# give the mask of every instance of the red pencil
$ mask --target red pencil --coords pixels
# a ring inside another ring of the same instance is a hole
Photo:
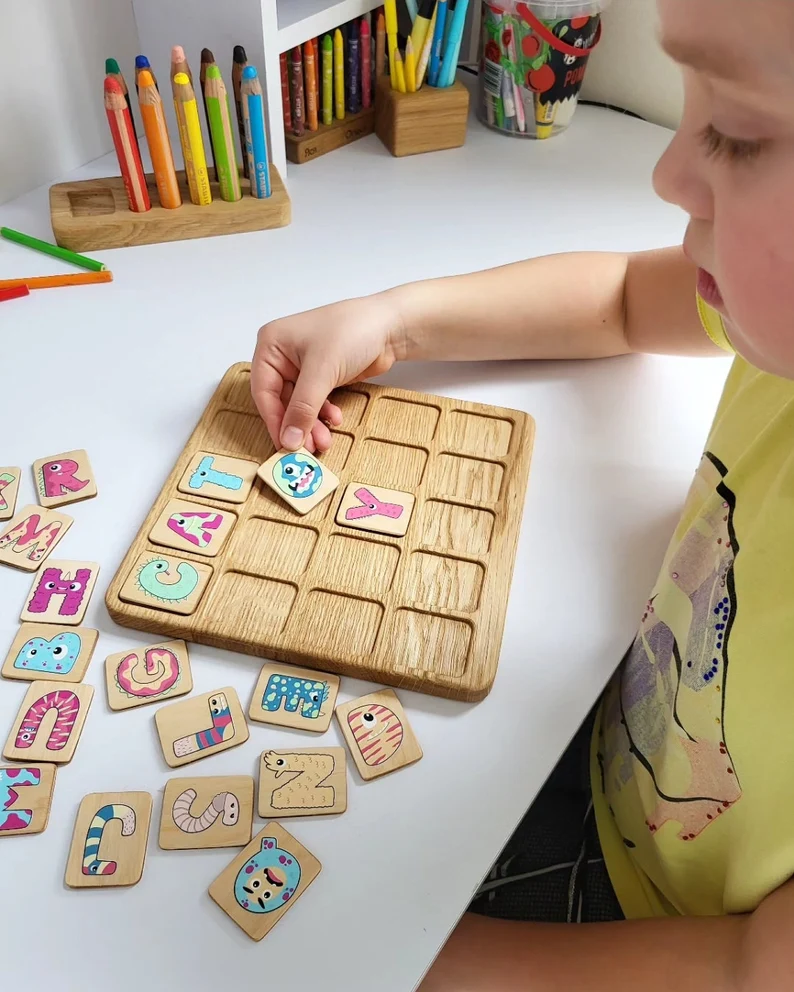
[[[287,59],[287,52],[280,53],[280,70],[282,99],[284,124],[285,130],[291,130],[292,125],[291,112],[289,82],[289,73]]]
[[[28,286],[26,284],[5,289],[0,289],[0,302],[7,301],[17,298],[28,296],[30,292]]]
[[[371,30],[366,18],[362,18],[360,26],[360,41],[361,77],[362,107],[367,110],[371,105]]]
[[[122,88],[117,79],[109,75],[105,79],[104,87],[106,112],[131,210],[135,212],[144,212],[151,209],[151,205],[129,111]]]

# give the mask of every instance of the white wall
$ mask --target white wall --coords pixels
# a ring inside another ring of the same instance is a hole
[[[658,42],[655,0],[613,0],[612,6],[604,13],[604,34],[599,47],[590,60],[583,89],[583,98],[611,103],[631,110],[656,123],[675,128],[680,120],[683,97],[680,69],[663,52]]]
[[[105,57],[116,57],[123,66],[133,66],[138,43],[131,0],[0,0],[0,203],[64,174],[110,150],[112,146],[103,105],[102,89]]]

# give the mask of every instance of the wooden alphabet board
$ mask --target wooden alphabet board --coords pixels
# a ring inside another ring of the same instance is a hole
[[[143,561],[159,558],[163,550],[149,541],[150,532],[188,475],[192,477],[206,457],[211,471],[231,458],[262,466],[275,452],[250,396],[250,366],[241,363],[227,371],[109,587],[106,602],[112,618],[121,625],[335,673],[469,701],[484,698],[495,678],[526,487],[534,429],[533,420],[522,412],[363,383],[340,390],[333,396],[343,412],[343,424],[334,430],[334,445],[320,462],[340,480],[340,488],[303,516],[257,479],[244,502],[233,504],[201,486],[190,498],[210,509],[234,509],[238,517],[191,611],[177,617],[167,602],[130,600],[125,593]],[[357,530],[337,523],[337,510],[350,483],[413,495],[415,503],[403,537]],[[209,560],[183,550],[178,557],[198,570]],[[245,480],[239,475],[231,484],[241,488],[220,491],[239,494]]]
[[[14,516],[21,474],[21,469],[15,466],[10,467],[0,467],[0,521],[7,520]]]
[[[396,694],[391,690],[380,690],[337,707],[336,714],[342,732],[361,777],[365,780],[370,780],[420,760],[423,754]]]
[[[37,571],[43,562],[64,536],[73,522],[73,518],[65,514],[32,505],[23,508],[0,532],[0,562],[27,571]]]
[[[2,669],[3,678],[28,681],[47,680],[53,681],[82,682],[89,664],[98,638],[98,630],[82,627],[68,627],[54,624],[22,623],[10,647]]]
[[[213,882],[209,889],[209,895],[230,918],[254,940],[261,940],[299,899],[321,871],[322,865],[309,851],[276,822],[270,822]]]
[[[78,449],[35,461],[33,467],[34,479],[40,502],[43,507],[51,508],[91,498],[97,496],[97,485],[86,450]]]
[[[105,670],[108,702],[111,709],[118,711],[187,694],[192,691],[193,683],[187,646],[181,639],[115,653],[107,657]]]
[[[347,807],[346,753],[343,747],[297,748],[290,750],[267,750],[261,754],[258,802],[258,814],[261,818],[321,815],[344,812]]]
[[[84,797],[79,808],[65,874],[66,885],[72,888],[90,888],[130,886],[140,881],[143,873],[153,802],[151,794],[143,792],[93,793]]]
[[[155,712],[155,720],[165,760],[170,767],[177,767],[242,744],[249,738],[249,732],[236,690],[230,686],[164,707]]]
[[[250,720],[319,733],[324,733],[330,725],[341,681],[338,676],[276,663],[266,663],[263,667],[256,685],[249,710]]]
[[[48,823],[56,775],[56,766],[52,764],[24,764],[12,766],[0,766],[0,838],[20,834],[35,834],[44,831]]]
[[[74,755],[94,694],[93,687],[85,684],[37,681],[29,686],[3,751],[3,756],[10,760],[54,763],[68,763]]]
[[[257,476],[292,509],[300,515],[305,515],[334,492],[339,484],[338,478],[313,455],[302,448],[294,452],[281,450],[273,454],[258,470]]]
[[[243,847],[251,841],[254,798],[254,782],[251,776],[227,776],[223,777],[190,777],[169,779],[165,787],[158,845],[165,850],[205,849],[228,847]]]
[[[79,625],[84,617],[99,574],[99,563],[84,561],[50,560],[35,579],[20,616],[21,621],[38,621],[52,624]]]

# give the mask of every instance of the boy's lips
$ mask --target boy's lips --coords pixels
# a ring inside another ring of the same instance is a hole
[[[705,269],[699,267],[697,275],[697,290],[702,299],[710,306],[722,312],[725,310],[725,304],[717,283],[714,277]]]

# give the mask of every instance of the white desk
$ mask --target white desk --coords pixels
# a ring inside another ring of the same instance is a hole
[[[683,235],[684,215],[656,200],[650,189],[651,168],[670,136],[658,127],[584,107],[568,135],[540,144],[502,138],[473,124],[465,150],[392,160],[374,136],[290,173],[294,223],[283,230],[101,253],[116,275],[113,285],[48,291],[0,306],[3,417],[0,464],[29,465],[35,458],[75,447],[88,448],[100,484],[100,498],[68,509],[77,520],[55,556],[98,560],[105,568],[86,621],[102,633],[87,679],[98,689],[74,762],[59,771],[50,825],[39,837],[0,840],[2,987],[52,986],[68,992],[252,989],[408,992],[416,985],[626,649],[697,462],[728,363],[635,357],[590,363],[403,366],[387,376],[392,384],[526,410],[537,418],[537,440],[498,676],[490,697],[475,707],[408,693],[401,696],[426,756],[418,765],[365,785],[351,772],[350,806],[345,816],[288,821],[287,826],[325,865],[319,880],[262,944],[254,944],[208,899],[207,886],[231,859],[232,851],[160,852],[157,843],[161,790],[169,775],[154,733],[153,706],[113,715],[106,706],[103,663],[105,655],[148,640],[112,625],[103,606],[103,591],[223,371],[233,362],[250,357],[258,326],[269,318],[413,279],[498,264],[534,254],[575,249],[637,249],[673,243]],[[62,882],[77,804],[88,791],[150,790],[156,799],[145,877],[132,889],[72,892]],[[192,651],[196,693],[234,683],[247,706],[260,663],[253,658],[197,646]],[[249,743],[188,769],[198,774],[253,773],[263,748],[318,743],[315,737],[253,724]],[[30,577],[0,568],[0,649],[10,643]],[[45,189],[0,208],[0,223],[48,237]],[[0,277],[56,271],[55,261],[1,243]],[[4,738],[23,695],[23,683],[0,683],[0,735]],[[342,700],[367,692],[371,686],[343,679]],[[81,169],[80,176],[107,174],[108,160]],[[26,479],[19,499],[32,501],[32,483]],[[342,743],[335,724],[323,740]]]

